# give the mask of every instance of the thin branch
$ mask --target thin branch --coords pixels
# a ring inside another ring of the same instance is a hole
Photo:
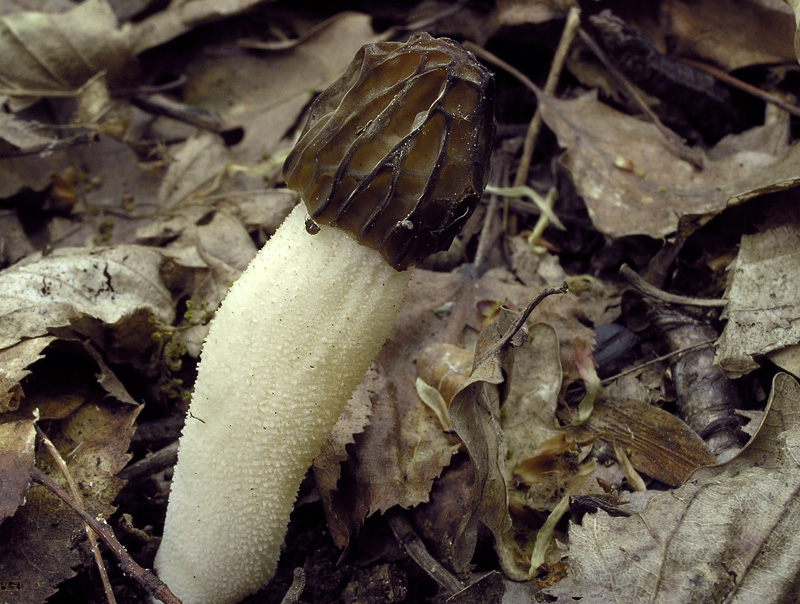
[[[117,474],[117,477],[128,482],[137,482],[171,466],[174,466],[177,461],[178,445],[178,440],[169,445],[126,467]]]
[[[81,509],[85,509],[82,503],[80,494],[69,471],[65,462],[60,454],[49,438],[41,429],[38,425],[35,425],[36,432],[59,470],[64,477],[71,494],[74,501]],[[90,527],[86,523],[84,526],[90,545],[100,576],[103,585],[106,598],[110,604],[116,604],[116,601],[102,556],[95,536]]]
[[[580,22],[580,10],[576,7],[571,7],[568,13],[565,25],[558,46],[556,50],[544,88],[544,92],[550,95],[554,94],[569,48],[573,41]],[[536,143],[542,124],[541,108],[537,105],[534,115],[529,125],[523,145],[522,153],[517,171],[513,183],[514,187],[526,184]]]
[[[797,117],[800,117],[800,107],[789,103],[778,97],[741,80],[713,66],[693,60],[685,59],[680,59],[684,64],[706,72],[724,83],[741,90],[766,102],[774,105]]]
[[[540,292],[516,318],[498,342],[489,347],[481,357],[473,366],[477,366],[486,359],[496,354],[499,350],[508,345],[514,336],[523,326],[534,309],[546,298],[552,295],[563,294],[569,292],[567,282],[563,282],[558,286],[546,288]]]
[[[99,521],[89,514],[71,498],[69,494],[40,470],[35,467],[31,471],[31,477],[33,481],[45,487],[65,502],[98,535],[120,562],[120,567],[124,574],[131,576],[138,580],[151,595],[166,604],[181,604],[181,602],[155,574],[152,570],[144,569],[133,560],[116,538],[109,526],[103,521]]]
[[[539,97],[544,92],[532,80],[519,70],[490,52],[478,45],[469,41],[464,41],[463,46],[483,61],[501,68],[519,80],[522,84],[533,92]]]
[[[394,535],[398,542],[415,562],[432,578],[450,594],[454,594],[463,590],[465,586],[430,554],[404,514],[400,509],[392,508],[386,512],[385,516]]]
[[[638,291],[647,296],[661,300],[668,303],[674,304],[713,308],[727,306],[729,300],[723,299],[708,299],[689,297],[666,292],[648,283],[626,264],[623,264],[619,270],[619,274],[624,278]]]
[[[55,138],[45,143],[23,149],[13,149],[0,153],[0,159],[37,155],[49,153],[64,148],[70,148],[74,146],[88,145],[100,139],[95,132],[82,132],[70,137],[61,139]]]
[[[653,359],[625,370],[613,376],[606,378],[601,381],[601,385],[606,385],[622,377],[639,371],[651,365],[667,360],[671,358],[696,349],[706,347],[715,343],[718,338],[712,338],[702,342],[677,350]]]

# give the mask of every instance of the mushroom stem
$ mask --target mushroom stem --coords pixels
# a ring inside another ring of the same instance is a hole
[[[386,262],[381,253],[358,243],[353,236],[338,228],[322,225],[318,233],[310,236],[305,229],[306,208],[301,204],[290,215],[230,290],[215,318],[203,351],[191,407],[180,443],[179,458],[172,484],[164,535],[156,560],[159,576],[187,604],[233,603],[259,588],[274,572],[298,486],[344,406],[388,335],[407,287],[410,271],[398,272]]]

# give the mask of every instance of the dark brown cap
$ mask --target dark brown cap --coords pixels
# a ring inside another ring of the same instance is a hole
[[[422,33],[412,35],[406,43],[388,42],[364,45],[342,77],[319,96],[312,106],[307,126],[285,163],[284,172],[288,186],[300,192],[311,217],[317,222],[338,226],[353,234],[362,243],[380,251],[394,268],[401,270],[418,263],[437,251],[447,249],[474,209],[484,189],[494,131],[492,74],[455,41]]]

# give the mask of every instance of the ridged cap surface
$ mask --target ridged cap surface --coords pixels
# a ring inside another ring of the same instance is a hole
[[[485,185],[494,131],[493,104],[494,85],[491,73],[455,41],[422,33],[412,35],[406,43],[388,42],[364,45],[342,77],[315,100],[303,134],[285,162],[284,173],[288,186],[300,193],[313,220],[336,226],[351,232],[360,242],[380,251],[392,267],[401,270],[420,262],[433,253],[448,248],[478,203]]]

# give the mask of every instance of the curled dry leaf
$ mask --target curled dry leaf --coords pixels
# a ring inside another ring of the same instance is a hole
[[[503,307],[496,319],[481,331],[475,351],[475,359],[471,375],[453,399],[450,410],[451,420],[454,429],[465,445],[475,468],[475,481],[471,504],[463,517],[461,538],[473,543],[478,521],[486,526],[495,537],[495,546],[502,568],[509,577],[521,580],[527,576],[527,567],[511,535],[511,520],[508,507],[508,491],[505,477],[507,451],[500,416],[501,399],[508,386],[505,381],[511,376],[513,364],[512,345],[519,346],[524,340],[524,333],[517,333],[510,345],[499,348],[492,354],[487,354],[509,329],[517,314]]]
[[[800,543],[797,527],[800,517],[800,463],[800,384],[786,373],[775,376],[767,414],[760,430],[740,455],[725,464],[697,469],[680,488],[652,495],[644,511],[626,518],[614,518],[601,511],[583,518],[582,525],[570,525],[570,577],[548,591],[561,603],[580,598],[582,602],[654,603],[691,602],[797,602],[800,562],[796,554]]]

